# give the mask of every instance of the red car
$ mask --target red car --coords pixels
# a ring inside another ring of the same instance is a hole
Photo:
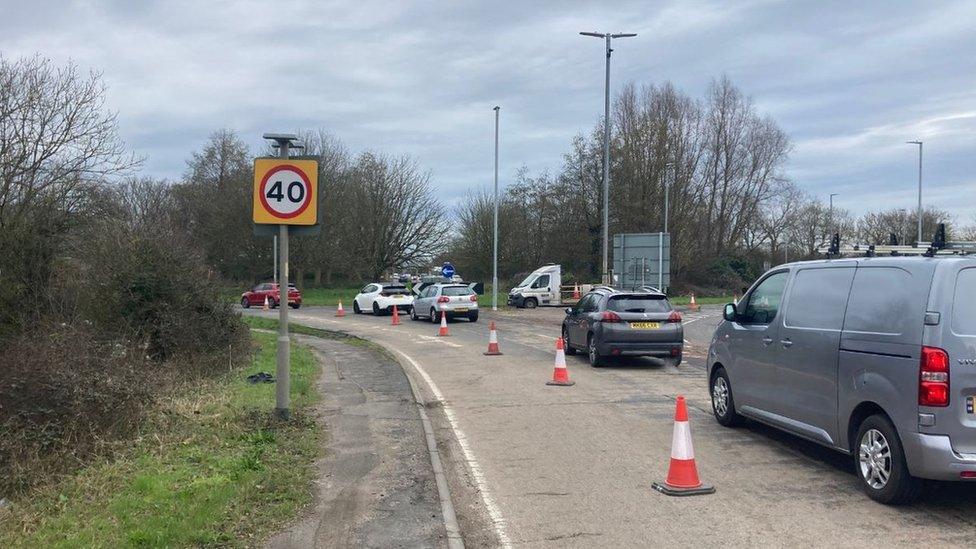
[[[263,306],[266,298],[268,303],[269,307],[274,308],[280,304],[279,287],[278,283],[262,283],[255,286],[252,290],[243,293],[241,299],[241,305],[244,309],[253,306]],[[293,285],[289,283],[288,292],[288,303],[292,308],[297,309],[301,306],[302,298],[298,289]]]

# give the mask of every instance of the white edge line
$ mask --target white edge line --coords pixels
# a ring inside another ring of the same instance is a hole
[[[457,421],[451,408],[446,402],[442,394],[434,382],[418,362],[398,349],[394,350],[406,359],[427,385],[436,400],[441,403],[442,408],[457,441],[484,505],[487,510],[495,532],[502,547],[511,548],[511,542],[505,531],[505,521],[497,505],[489,492],[481,469],[472,451],[465,435],[458,426]],[[432,456],[437,452],[436,445],[432,451]],[[419,395],[414,396],[420,401]]]

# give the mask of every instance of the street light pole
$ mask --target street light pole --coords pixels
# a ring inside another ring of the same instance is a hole
[[[905,144],[914,144],[918,145],[918,183],[917,230],[917,242],[922,242],[923,235],[922,214],[922,170],[923,148],[923,141],[909,141]]]
[[[833,197],[839,195],[839,193],[830,193],[829,198],[828,228],[828,232],[829,231],[837,232],[834,226],[833,211]]]
[[[494,207],[493,230],[493,266],[492,289],[492,310],[497,311],[498,268],[498,169],[499,147],[499,123],[500,107],[496,105],[493,109],[495,112],[495,143],[494,166]]]
[[[605,39],[606,49],[605,88],[604,146],[603,187],[603,220],[602,243],[602,276],[604,284],[610,284],[608,260],[608,249],[609,237],[608,229],[609,217],[608,212],[609,190],[610,150],[610,62],[612,52],[611,39],[618,38],[635,37],[636,33],[614,33],[580,32],[581,35],[601,38]]]

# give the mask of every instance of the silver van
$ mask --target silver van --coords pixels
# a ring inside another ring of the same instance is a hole
[[[708,354],[708,377],[714,415],[720,424],[731,427],[744,416],[854,456],[855,468],[868,496],[882,503],[906,503],[919,495],[923,479],[976,481],[976,256],[930,257],[874,257],[803,262],[780,266],[764,274],[737,303],[726,305],[721,323],[714,335]]]

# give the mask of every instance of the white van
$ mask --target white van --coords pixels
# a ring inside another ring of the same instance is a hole
[[[540,306],[558,306],[577,303],[578,299],[573,299],[573,291],[561,292],[561,266],[557,264],[550,264],[537,269],[530,274],[521,282],[509,291],[508,305],[523,308],[534,308]],[[579,286],[580,296],[591,290],[593,286],[589,284]]]

